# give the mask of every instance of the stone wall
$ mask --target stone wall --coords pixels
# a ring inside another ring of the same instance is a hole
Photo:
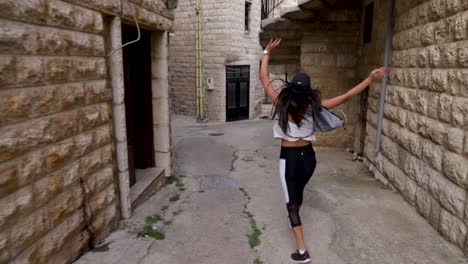
[[[95,1],[88,0],[72,1],[45,0],[25,1],[0,1],[0,238],[0,263],[68,263],[106,236],[119,219],[118,184],[116,169],[110,80],[108,62],[105,57],[107,44],[106,15],[113,15],[130,18],[133,11],[128,4],[117,0]],[[144,25],[164,30],[171,26],[171,18],[163,10],[164,5],[159,1],[133,1],[142,6],[134,6],[139,20]]]
[[[354,86],[359,83],[356,72],[357,56],[357,52],[359,41],[359,32],[360,26],[358,12],[351,16],[336,16],[342,21],[331,21],[309,24],[303,27],[304,34],[301,41],[301,52],[300,59],[301,71],[305,72],[311,76],[311,82],[313,87],[320,90],[323,99],[331,98],[345,93]],[[342,129],[338,129],[328,133],[318,134],[317,145],[338,147],[342,148],[351,146],[354,138],[354,129],[358,121],[358,106],[359,100],[356,98],[345,104],[334,109],[336,113],[342,116],[341,111],[345,112],[348,123],[346,130]]]
[[[260,0],[251,0],[250,32],[246,35],[244,23],[245,0],[230,1],[226,0],[203,0],[204,32],[204,54],[205,78],[214,78],[214,89],[210,91],[205,90],[205,103],[206,115],[210,121],[219,121],[224,122],[226,118],[226,65],[250,65],[250,116],[254,116],[255,106],[261,101],[254,96],[259,92],[260,87],[258,82],[259,62],[261,51],[258,38],[260,27]],[[174,34],[170,39],[170,72],[171,76],[172,108],[175,113],[196,116],[196,59],[195,54],[196,38],[196,1],[182,0],[174,12],[175,17],[173,30]]]
[[[468,183],[468,56],[468,2],[460,0],[441,1],[443,0],[414,1],[397,1],[395,30],[393,38],[389,84],[386,97],[381,152],[375,156],[375,143],[380,85],[375,84],[370,91],[365,153],[371,169],[377,177],[383,181],[389,181],[423,217],[448,240],[468,252],[468,241],[467,237],[468,217],[467,191]],[[380,32],[385,32],[385,22],[379,20],[382,16],[376,15],[374,22],[374,33],[378,33],[374,42],[363,49],[362,68],[383,62],[378,50],[382,50],[383,37]],[[382,1],[376,1],[376,10],[381,10]]]

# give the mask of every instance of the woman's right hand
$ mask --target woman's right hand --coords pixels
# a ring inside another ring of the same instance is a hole
[[[283,39],[281,38],[277,38],[275,39],[271,39],[269,43],[266,47],[265,50],[268,51],[269,54],[271,54],[272,50],[274,50],[276,48],[282,43]]]

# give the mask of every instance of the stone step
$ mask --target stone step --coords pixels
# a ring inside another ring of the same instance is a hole
[[[134,209],[140,205],[148,199],[155,193],[161,189],[167,179],[164,175],[164,169],[155,167],[156,168],[140,169],[136,169],[136,182],[130,189],[130,197],[131,201],[132,209]]]

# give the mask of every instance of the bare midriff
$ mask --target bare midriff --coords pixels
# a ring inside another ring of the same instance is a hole
[[[312,143],[309,141],[304,140],[292,141],[286,141],[288,140],[281,139],[281,146],[286,147],[303,147],[308,145]]]
[[[309,141],[304,140],[290,141],[283,139],[281,139],[281,146],[286,147],[303,147],[308,145],[312,143]],[[288,114],[288,120],[293,123],[294,123],[294,121],[290,114]]]

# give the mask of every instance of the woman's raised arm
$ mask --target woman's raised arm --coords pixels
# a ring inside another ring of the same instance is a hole
[[[344,94],[333,98],[323,100],[321,105],[329,109],[333,108],[344,103],[348,101],[353,97],[359,94],[364,90],[372,83],[375,81],[379,80],[384,76],[386,69],[382,67],[371,72],[371,73],[366,79],[356,86],[354,87]]]
[[[259,78],[263,86],[266,93],[270,99],[272,103],[275,103],[278,95],[278,93],[274,88],[270,80],[269,79],[269,72],[268,68],[269,64],[269,60],[271,55],[272,50],[279,46],[281,44],[282,40],[281,38],[271,39],[265,50],[265,51],[261,61],[260,73],[260,77]]]

